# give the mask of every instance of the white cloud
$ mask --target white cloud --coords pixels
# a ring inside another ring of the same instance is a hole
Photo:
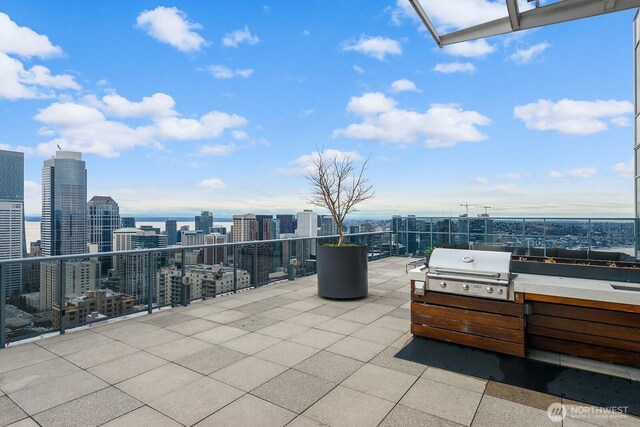
[[[80,86],[75,81],[73,76],[69,75],[52,75],[49,69],[41,65],[36,65],[26,70],[22,62],[5,54],[0,51],[0,98],[5,98],[14,100],[19,99],[51,98],[55,96],[55,92],[51,89],[70,89],[79,90]]]
[[[236,144],[226,144],[224,145],[209,145],[201,146],[199,150],[198,149],[198,154],[202,155],[215,156],[227,156],[231,154],[236,151]]]
[[[233,131],[243,127],[249,122],[244,117],[217,111],[207,113],[198,118],[180,118],[173,108],[173,97],[158,93],[139,102],[132,102],[118,95],[112,94],[98,101],[94,96],[85,98],[86,103],[70,102],[54,103],[42,110],[33,118],[44,126],[40,131],[40,135],[52,137],[50,141],[40,144],[34,149],[27,149],[32,154],[46,156],[56,151],[57,143],[68,150],[75,150],[107,157],[117,157],[122,152],[141,146],[150,146],[162,148],[162,141],[211,140],[220,136],[226,131]],[[112,119],[108,117],[148,119],[146,123],[136,127],[131,126],[125,122]]]
[[[183,52],[197,51],[208,44],[203,37],[193,30],[198,30],[202,28],[200,24],[189,22],[186,13],[175,7],[166,7],[160,6],[152,10],[145,10],[138,15],[135,26],[147,32],[147,34],[159,41],[170,45]]]
[[[470,57],[482,57],[494,52],[497,48],[495,46],[490,44],[484,39],[477,40],[459,43],[446,46],[442,49],[444,53],[455,56]]]
[[[381,113],[388,112],[394,109],[397,104],[396,100],[386,97],[383,93],[377,92],[370,92],[360,96],[356,96],[352,97],[347,105],[347,111],[351,112],[359,116],[375,115]]]
[[[246,43],[250,45],[254,45],[260,42],[260,40],[258,36],[252,34],[247,25],[241,30],[236,30],[232,32],[226,34],[222,40],[224,46],[231,47],[239,47],[239,44]]]
[[[214,190],[223,189],[227,186],[226,185],[221,179],[217,178],[213,178],[209,179],[205,179],[201,181],[197,184],[197,188],[208,190]]]
[[[237,130],[232,130],[231,133],[232,137],[237,140],[246,140],[250,137],[248,135],[245,131]]]
[[[277,172],[282,175],[287,176],[295,176],[306,175],[315,168],[313,161],[317,155],[316,151],[311,153],[303,155],[289,162],[289,166],[285,168],[278,168]],[[335,149],[325,149],[322,153],[323,158],[327,159],[331,159],[335,156],[339,161],[348,157],[349,158],[354,161],[363,161],[364,159],[360,154],[354,151],[343,151]]]
[[[543,42],[532,46],[527,49],[518,49],[516,52],[506,58],[518,64],[525,64],[530,62],[544,52],[548,48],[552,45],[546,42]]]
[[[219,79],[228,79],[236,77],[249,78],[253,73],[254,69],[237,69],[233,70],[226,67],[222,65],[212,65],[207,68],[214,78]]]
[[[40,194],[41,188],[40,184],[34,181],[29,180],[25,180],[24,183],[24,189],[25,193],[38,194]]]
[[[100,101],[92,94],[85,99],[92,105],[109,115],[125,118],[138,118],[149,117],[154,118],[174,116],[178,113],[174,110],[175,104],[175,100],[169,95],[162,93],[156,93],[149,97],[143,97],[140,102],[132,102],[114,92],[104,96]]]
[[[303,32],[304,37],[305,36],[309,36],[310,35],[310,31],[307,29],[306,28]]]
[[[25,58],[38,57],[45,58],[62,54],[62,49],[58,46],[52,44],[46,35],[39,34],[27,27],[23,27],[16,24],[7,14],[0,12],[0,52],[17,55]]]
[[[98,86],[105,86],[109,84],[108,80],[104,79],[101,79],[96,82],[97,87]]]
[[[305,109],[301,111],[298,116],[302,118],[308,117],[313,114],[314,114],[315,111],[312,109]]]
[[[478,176],[474,178],[477,183],[483,184],[487,184],[490,182],[489,178],[488,178],[484,176]]]
[[[517,193],[521,191],[521,187],[517,184],[513,183],[505,183],[503,184],[499,184],[483,186],[478,186],[472,187],[472,191],[476,192],[485,193]]]
[[[401,92],[405,91],[416,92],[422,92],[415,84],[415,83],[407,79],[401,79],[394,81],[391,85],[391,92]]]
[[[565,171],[549,171],[549,177],[556,179],[571,178],[589,178],[595,176],[598,172],[597,167],[587,167],[581,168],[572,169]]]
[[[379,60],[385,60],[387,55],[401,55],[402,53],[401,45],[398,41],[385,37],[370,37],[363,35],[361,35],[358,41],[343,42],[342,50],[347,51],[355,51],[375,58]]]
[[[557,102],[541,99],[536,102],[514,107],[514,117],[523,121],[528,129],[543,131],[554,131],[567,135],[589,135],[607,130],[609,124],[620,125],[620,119],[625,117],[633,111],[633,106],[630,102],[611,100],[579,101],[568,99],[563,99]],[[622,121],[626,124],[630,121]]]
[[[629,161],[625,162],[616,163],[611,169],[616,175],[622,178],[632,178],[634,175],[634,170],[633,157]]]
[[[476,71],[476,67],[471,63],[466,63],[454,62],[452,63],[440,63],[435,65],[433,69],[434,71],[446,74],[455,73],[466,73],[471,74]]]
[[[353,68],[355,72],[359,74],[363,74],[364,73],[364,69],[361,67],[357,65],[353,65]]]
[[[433,104],[424,113],[398,108],[395,100],[386,97],[380,93],[367,93],[359,97],[352,97],[347,106],[347,110],[353,113],[360,118],[361,122],[348,125],[346,128],[334,130],[333,137],[343,136],[349,138],[400,144],[414,144],[419,143],[427,147],[449,147],[461,142],[473,142],[486,140],[487,136],[480,132],[476,127],[489,125],[492,120],[474,111],[465,111],[455,104]]]

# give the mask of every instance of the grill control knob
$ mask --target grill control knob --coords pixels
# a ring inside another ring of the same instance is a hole
[[[493,293],[493,288],[491,287],[487,287],[486,289],[489,294]]]
[[[500,295],[504,294],[503,293],[503,289],[498,289],[497,293]]]
[[[469,285],[465,283],[465,284],[462,285],[462,289],[465,290],[469,290]]]
[[[446,282],[442,281],[440,283],[440,287],[442,288],[446,288],[447,285]]]

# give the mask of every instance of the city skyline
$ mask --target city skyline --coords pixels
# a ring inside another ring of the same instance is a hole
[[[326,9],[320,2],[290,5],[175,2],[168,5],[110,3],[88,8],[70,4],[51,5],[9,1],[0,12],[0,25],[7,29],[7,43],[0,43],[0,68],[7,77],[0,86],[1,125],[0,148],[25,151],[25,214],[40,215],[41,184],[38,176],[42,163],[57,149],[82,151],[88,172],[88,195],[112,196],[124,213],[132,215],[185,216],[211,209],[219,218],[245,212],[293,213],[309,207],[310,190],[304,177],[310,154],[319,146],[362,159],[371,154],[369,176],[378,196],[353,217],[386,217],[393,214],[444,215],[463,213],[459,203],[492,205],[492,215],[633,216],[633,129],[632,125],[633,77],[632,10],[439,50],[420,26],[407,1],[351,2]],[[479,7],[450,11],[425,1],[438,27],[455,29],[473,20],[479,9],[491,15],[492,0],[467,0]]]

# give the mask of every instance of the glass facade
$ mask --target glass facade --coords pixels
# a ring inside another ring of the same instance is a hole
[[[20,258],[26,254],[24,220],[24,153],[0,150],[0,259],[11,259]],[[3,281],[6,285],[5,290],[6,297],[22,291],[22,269],[20,265],[6,266],[3,272]]]
[[[45,161],[42,173],[42,184],[43,198],[41,230],[42,252],[44,256],[79,254],[87,252],[88,223],[87,219],[87,171],[81,153],[58,151],[55,157]]]

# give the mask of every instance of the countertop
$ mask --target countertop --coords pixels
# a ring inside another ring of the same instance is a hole
[[[514,291],[518,292],[553,296],[628,304],[640,306],[640,283],[632,283],[564,277],[526,274],[518,274],[514,281]],[[426,268],[421,267],[410,270],[408,274],[410,280],[426,281]],[[615,287],[622,287],[631,289],[615,289]]]

